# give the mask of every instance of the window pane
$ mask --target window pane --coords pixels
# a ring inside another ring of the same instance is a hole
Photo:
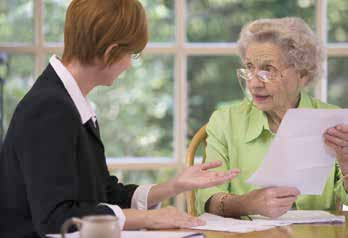
[[[121,171],[117,171],[114,173],[119,179],[122,183],[129,184],[136,184],[140,185],[147,184],[156,184],[165,182],[174,177],[176,173],[174,169],[161,169],[157,170],[130,170],[132,171],[125,170]]]
[[[149,25],[150,41],[153,42],[171,42],[175,40],[174,14],[174,6],[175,0],[140,0],[146,10],[147,16],[149,21]]]
[[[174,41],[175,36],[174,23],[174,0],[141,0],[146,10],[147,16],[149,20],[149,24],[150,42],[167,42]],[[63,38],[65,15],[66,10],[71,0],[45,0],[45,36],[47,42],[63,42]]]
[[[33,42],[33,0],[8,0],[6,1],[2,0],[0,3],[0,42],[17,42],[21,43],[26,42]]]
[[[64,29],[65,15],[67,7],[71,1],[72,0],[45,0],[44,3],[44,29],[45,41],[48,42],[63,42],[64,40]]]
[[[95,104],[102,135],[108,157],[123,157],[127,156],[144,157],[150,156],[152,157],[161,156],[172,157],[173,127],[173,56],[151,56],[145,55],[143,59],[138,59],[130,70],[124,74],[117,80],[112,87],[99,88],[92,93],[91,98]]]
[[[124,170],[126,171],[119,171],[112,173],[117,176],[120,181],[121,182],[125,184],[135,184],[139,185],[150,184],[156,184],[165,182],[172,178],[176,175],[176,171],[173,169],[161,169],[157,170],[144,170],[136,171],[134,170],[130,171]],[[164,207],[168,205],[175,205],[175,200],[176,199],[172,198],[162,202],[162,207]]]
[[[328,24],[329,22],[328,38],[330,42],[348,42],[348,28],[347,21],[348,7],[347,0],[329,0],[328,3]]]
[[[188,58],[188,70],[189,92],[189,113],[188,134],[188,138],[192,138],[194,134],[203,124],[207,123],[212,113],[220,106],[241,100],[243,94],[238,82],[235,71],[240,65],[240,59],[236,56],[196,56]]]
[[[272,0],[194,0],[187,0],[188,14],[187,20],[188,28],[187,37],[189,42],[233,42],[237,41],[242,26],[251,21],[260,18],[266,18],[292,16],[297,16],[303,18],[314,30],[315,22],[315,0],[300,0],[294,1]]]
[[[348,108],[348,96],[347,92],[348,84],[348,73],[347,68],[348,62],[348,58],[333,57],[334,58],[329,58],[328,63],[328,102],[339,106],[342,107]]]
[[[7,70],[2,68],[5,66],[1,66],[2,69],[0,75],[5,78],[4,91],[4,128],[5,132],[6,132],[16,106],[32,85],[34,81],[33,70],[34,72],[34,58],[30,55],[24,55],[14,54],[8,56],[9,64],[8,73],[6,77],[4,74]]]

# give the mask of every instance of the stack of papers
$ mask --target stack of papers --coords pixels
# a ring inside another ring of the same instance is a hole
[[[122,231],[121,236],[121,238],[140,238],[138,237],[145,238],[155,238],[153,237],[160,238],[205,238],[204,234],[200,233],[190,232],[178,232],[172,231],[174,232],[154,231]],[[66,234],[66,238],[80,238],[79,232],[73,232],[75,233],[70,233]],[[47,237],[56,238],[61,238],[61,234],[48,234]]]
[[[191,227],[191,229],[208,230],[218,231],[243,233],[255,231],[260,231],[269,229],[273,228],[277,226],[282,226],[289,225],[289,223],[273,221],[264,220],[254,221],[243,220],[231,218],[227,218],[207,213],[205,213],[198,218],[206,221],[206,225],[202,226],[195,227]]]
[[[325,145],[323,135],[326,130],[339,124],[347,123],[348,119],[348,109],[289,109],[285,115],[269,150],[261,166],[247,181],[248,183],[263,187],[278,186],[284,186],[295,187],[299,189],[302,195],[310,194],[317,195],[321,194],[325,185],[327,179],[334,166],[335,154],[332,150]]]
[[[314,211],[294,210],[290,211],[276,219],[272,219],[265,217],[257,215],[258,216],[251,216],[252,220],[242,220],[230,218],[226,218],[219,216],[207,213],[205,213],[198,218],[206,221],[206,225],[197,227],[193,227],[190,229],[208,230],[230,232],[244,233],[249,232],[265,230],[273,228],[279,226],[284,226],[293,224],[316,223],[345,223],[345,216],[336,216],[327,212],[323,211]]]
[[[307,210],[292,210],[290,211],[289,211],[285,214],[275,219],[268,218],[260,215],[256,215],[250,216],[253,220],[254,221],[260,221],[281,222],[295,224],[317,223],[344,223],[345,221],[345,216],[337,216],[329,213],[325,211]]]

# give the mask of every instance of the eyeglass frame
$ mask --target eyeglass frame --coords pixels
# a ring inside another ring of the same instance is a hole
[[[249,81],[253,79],[252,77],[257,75],[257,79],[265,83],[270,83],[275,79],[267,78],[263,78],[266,77],[261,75],[258,73],[263,72],[271,74],[271,72],[266,70],[258,70],[258,72],[256,74],[252,72],[252,70],[245,67],[246,68],[239,68],[236,70],[237,78],[238,81],[242,91],[245,97],[249,100],[249,96],[245,90],[247,89],[245,87],[244,89],[242,82],[245,81],[245,82]],[[293,65],[287,65],[284,70],[279,70],[279,69],[272,65],[266,65],[266,67],[268,66],[274,69],[276,69],[276,72],[274,73],[278,74],[279,73],[281,79],[283,76],[283,72],[290,68]],[[254,75],[248,79],[247,79],[239,75],[240,70],[246,70],[251,71],[249,72]],[[273,77],[277,77],[278,75],[277,76],[273,76]]]
[[[255,70],[250,69],[246,67],[242,68],[238,68],[236,71],[237,73],[237,78],[238,80],[243,79],[244,81],[248,81],[252,80],[254,76],[257,76],[257,80],[258,79],[263,82],[266,83],[272,82],[278,75],[279,74],[281,79],[283,76],[283,72],[290,68],[293,65],[287,65],[287,67],[285,69],[281,70],[272,65],[266,65],[266,67],[270,67],[271,69],[275,69],[276,71],[272,74],[271,70],[258,70],[255,74]],[[246,76],[249,78],[246,78],[240,74],[241,70],[249,71],[250,72],[250,76]]]

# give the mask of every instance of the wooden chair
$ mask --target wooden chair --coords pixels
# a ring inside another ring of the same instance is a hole
[[[202,163],[205,163],[206,157],[205,151],[206,145],[206,140],[207,136],[206,129],[206,124],[200,128],[196,133],[193,138],[188,148],[187,154],[186,157],[186,166],[193,166],[194,164],[195,155],[197,151],[197,150],[202,143],[203,147],[203,158]],[[196,200],[194,191],[188,191],[190,192],[186,192],[186,198],[187,210],[190,215],[195,216],[197,215],[195,203],[195,199]]]

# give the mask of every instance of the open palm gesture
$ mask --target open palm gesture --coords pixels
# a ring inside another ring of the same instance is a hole
[[[214,168],[221,166],[222,162],[220,161],[213,161],[213,162],[202,164],[195,165],[191,167],[186,168],[180,175],[175,178],[175,187],[182,192],[183,192],[199,188],[206,188],[215,186],[220,185],[229,181],[238,175],[240,171],[239,169],[234,169],[227,171],[221,172],[211,171],[208,170]]]

